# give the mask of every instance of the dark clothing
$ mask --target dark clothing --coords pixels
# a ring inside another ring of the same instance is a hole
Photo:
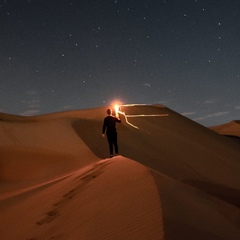
[[[107,138],[109,145],[110,154],[112,157],[113,153],[113,147],[114,145],[115,153],[118,154],[117,134],[116,127],[116,122],[121,122],[121,120],[113,116],[107,116],[104,120],[102,131],[102,134],[105,134],[106,131]]]
[[[113,154],[113,147],[114,145],[115,153],[118,154],[118,147],[117,138],[117,134],[116,132],[112,134],[107,133],[107,138],[109,146],[110,156],[114,155]]]
[[[116,122],[119,122],[120,124],[121,120],[113,116],[107,116],[104,120],[102,131],[102,132],[104,135],[106,130],[108,135],[109,132],[109,134],[116,133]]]

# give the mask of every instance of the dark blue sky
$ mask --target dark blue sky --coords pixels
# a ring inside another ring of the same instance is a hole
[[[206,126],[219,124],[240,118],[240,2],[232,0],[93,0],[1,0],[0,7],[0,79],[1,83],[0,94],[0,111],[10,113],[24,115],[35,115],[60,111],[90,108],[107,105],[117,98],[124,103],[144,103],[149,104],[160,103]]]

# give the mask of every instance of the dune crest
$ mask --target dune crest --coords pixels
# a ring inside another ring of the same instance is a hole
[[[209,128],[216,132],[222,135],[230,136],[235,137],[236,137],[240,138],[240,121],[238,120],[234,120],[236,121],[232,121],[228,123],[216,126],[213,126]]]

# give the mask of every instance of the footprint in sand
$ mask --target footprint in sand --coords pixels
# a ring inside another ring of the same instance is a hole
[[[53,220],[59,216],[60,216],[59,212],[56,210],[51,210],[53,211],[49,211],[45,217],[36,223],[38,225],[43,225],[43,224],[52,222]]]
[[[100,175],[103,171],[106,165],[107,165],[111,162],[108,161],[106,161],[95,164],[90,170],[89,170],[85,172],[85,173],[81,175],[76,177],[76,179],[79,179],[80,177],[80,183],[78,182],[76,187],[71,190],[67,193],[63,195],[61,200],[54,204],[52,205],[56,208],[53,210],[48,212],[45,217],[40,220],[41,221],[36,222],[37,225],[41,225],[46,224],[51,222],[60,215],[59,210],[60,212],[60,207],[63,207],[63,205],[67,204],[70,200],[80,192],[84,189],[83,188],[87,186],[87,184]]]
[[[92,180],[99,176],[103,171],[106,166],[107,165],[111,163],[109,161],[105,161],[103,162],[99,162],[92,167],[94,168],[92,168],[84,173],[84,174],[77,177],[78,178],[87,182]]]

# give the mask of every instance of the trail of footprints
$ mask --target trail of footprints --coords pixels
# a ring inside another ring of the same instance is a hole
[[[87,187],[89,187],[89,183],[101,174],[106,166],[111,162],[109,161],[102,161],[92,165],[94,166],[83,174],[75,178],[76,182],[76,186],[68,192],[62,196],[62,197],[59,201],[54,204],[53,205],[53,209],[46,213],[46,215],[40,220],[35,223],[40,226],[44,224],[47,224],[51,222],[61,215],[60,213],[61,209],[62,208],[67,204],[77,195],[84,189]]]

